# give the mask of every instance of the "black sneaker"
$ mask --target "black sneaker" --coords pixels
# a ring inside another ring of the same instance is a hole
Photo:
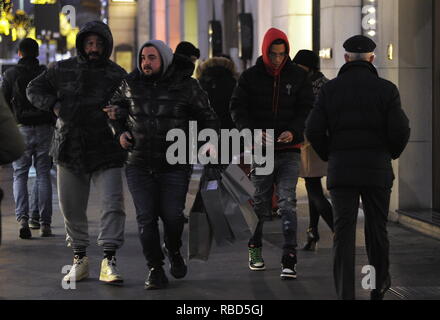
[[[43,237],[51,237],[53,236],[50,225],[46,224],[43,224],[40,230],[40,236]]]
[[[29,221],[29,228],[32,229],[36,229],[36,230],[40,229],[40,223],[37,221],[39,220],[31,219]]]
[[[147,279],[145,283],[144,289],[149,290],[161,289],[165,288],[168,284],[168,280],[162,267],[161,266],[159,267],[155,267],[151,268]]]
[[[390,289],[391,285],[391,279],[389,275],[388,275],[382,287],[382,289],[373,289],[370,294],[370,299],[373,300],[383,300],[386,292]]]
[[[24,219],[21,219],[19,222],[19,237],[22,239],[31,239],[32,236],[31,231],[29,227],[28,220]]]
[[[170,262],[170,268],[169,270],[171,274],[174,278],[179,279],[184,278],[187,273],[187,267],[184,260],[179,251],[176,252],[172,254],[169,252],[164,243],[163,248],[164,254],[167,256]]]
[[[296,279],[297,277],[296,269],[297,259],[296,254],[292,253],[287,254],[283,255],[282,259],[282,263],[281,265],[282,271],[280,276],[282,280],[287,280]]]

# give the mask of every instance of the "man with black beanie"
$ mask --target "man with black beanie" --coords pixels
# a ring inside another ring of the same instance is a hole
[[[175,50],[175,55],[176,59],[174,59],[175,64],[177,68],[182,70],[186,75],[191,76],[193,75],[197,60],[200,58],[200,50],[191,43],[186,41],[181,41],[177,46]]]
[[[52,200],[52,190],[50,177],[51,161],[49,154],[50,143],[53,133],[54,116],[51,112],[38,109],[26,98],[26,88],[29,82],[46,70],[45,66],[41,66],[37,58],[39,54],[39,47],[36,41],[30,38],[25,38],[20,42],[18,52],[20,59],[17,65],[6,71],[2,83],[2,87],[5,98],[11,108],[26,144],[26,149],[23,155],[17,160],[13,162],[14,177],[13,188],[16,218],[19,223],[19,237],[23,239],[32,238],[30,226],[36,229],[40,229],[40,235],[44,237],[51,236]],[[37,217],[29,217],[29,196],[27,186],[29,169],[34,164],[37,175],[36,182],[39,213]]]
[[[197,63],[196,62],[200,57],[200,50],[197,48],[191,43],[186,41],[181,41],[177,46],[175,50],[175,54],[177,54],[189,57],[193,64]]]

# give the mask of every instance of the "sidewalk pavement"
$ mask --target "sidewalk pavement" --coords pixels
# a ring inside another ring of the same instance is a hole
[[[63,266],[72,264],[72,251],[66,247],[63,219],[59,210],[54,178],[53,215],[53,231],[56,236],[51,238],[40,238],[37,231],[33,231],[33,240],[18,239],[17,225],[14,214],[11,169],[6,167],[0,171],[0,184],[6,195],[2,203],[3,223],[3,243],[0,249],[0,299],[89,300],[96,299],[141,300],[336,300],[332,272],[332,235],[325,223],[320,221],[320,239],[318,252],[298,251],[298,280],[280,281],[280,262],[282,246],[281,219],[275,219],[265,224],[265,237],[263,253],[267,270],[262,272],[253,272],[248,269],[247,241],[243,241],[224,247],[213,246],[209,262],[189,261],[189,273],[184,279],[176,280],[169,274],[170,284],[166,290],[146,291],[143,286],[147,271],[138,238],[134,207],[125,182],[124,188],[127,217],[124,246],[117,253],[118,266],[124,277],[124,286],[116,287],[102,284],[98,281],[102,251],[96,244],[100,214],[97,191],[92,189],[89,204],[89,232],[92,244],[88,250],[91,269],[90,279],[76,283],[76,289],[63,290],[61,282]],[[390,222],[389,226],[392,291],[385,296],[386,300],[415,299],[440,299],[440,241],[422,235]],[[364,276],[360,270],[368,264],[365,250],[362,212],[360,212],[357,230],[356,275],[357,299],[369,300],[369,291],[362,289],[361,283]],[[301,246],[305,242],[308,223],[307,199],[303,182],[301,179],[298,188],[298,241]],[[195,174],[187,199],[187,212],[194,198],[198,182]],[[187,253],[188,225],[185,225],[182,253]]]

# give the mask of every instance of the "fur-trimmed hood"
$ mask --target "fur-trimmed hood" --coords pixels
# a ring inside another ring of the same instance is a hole
[[[239,77],[238,76],[234,62],[226,58],[222,57],[214,57],[207,60],[198,66],[195,76],[199,80],[203,75],[209,71],[211,71],[214,69],[224,69],[232,74],[233,77],[237,79]]]

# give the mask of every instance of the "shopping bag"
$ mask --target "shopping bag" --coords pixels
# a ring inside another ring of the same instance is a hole
[[[225,210],[222,199],[224,191],[220,187],[221,180],[210,180],[206,179],[203,184],[200,190],[202,198],[207,214],[209,222],[213,232],[213,236],[216,242],[219,246],[230,244],[234,242],[234,237],[232,233],[231,229],[225,216]]]
[[[235,199],[225,190],[223,190],[223,195],[222,202],[223,200],[224,213],[233,234],[235,239],[240,240],[246,240],[251,238],[255,230],[255,228],[252,229],[250,225],[246,219],[242,211],[240,203]],[[252,212],[248,213],[252,215]]]
[[[188,255],[189,260],[196,259],[205,261],[208,260],[211,248],[213,238],[212,233],[211,227],[209,224],[208,217],[201,198],[200,192],[198,192],[193,206],[190,212],[189,217],[189,232]]]
[[[240,204],[240,210],[243,216],[246,221],[249,228],[252,234],[252,236],[255,232],[259,219],[253,208],[249,202],[247,200],[247,202]]]
[[[249,179],[246,174],[242,171],[238,165],[230,164],[221,174],[222,182],[225,187],[229,193],[235,197],[239,202],[239,203],[243,203],[247,201],[252,198],[255,192],[255,188],[253,184]]]

